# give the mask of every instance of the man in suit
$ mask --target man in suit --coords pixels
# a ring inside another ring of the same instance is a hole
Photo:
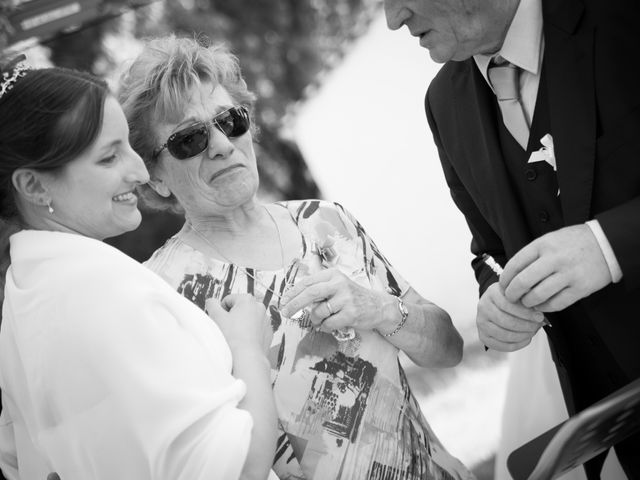
[[[465,216],[472,234],[473,269],[480,286],[477,323],[480,338],[488,348],[511,352],[524,347],[541,328],[544,314],[553,327],[545,327],[569,412],[574,414],[640,376],[640,138],[640,29],[636,24],[640,16],[640,2],[632,0],[385,0],[385,11],[390,29],[406,26],[436,62],[445,63],[429,87],[425,101],[426,112],[453,200]],[[638,435],[615,447],[619,459],[629,478],[640,478],[640,439]],[[589,477],[598,479],[603,456],[585,466]],[[485,253],[505,267],[500,279],[483,259]]]

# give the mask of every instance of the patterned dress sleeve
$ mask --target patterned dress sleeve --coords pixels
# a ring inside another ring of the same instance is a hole
[[[396,296],[403,296],[410,287],[410,286],[396,270],[382,253],[357,219],[339,203],[334,203],[336,209],[343,226],[348,235],[357,242],[358,253],[361,257],[367,275],[373,289],[378,290],[385,290],[389,293]]]

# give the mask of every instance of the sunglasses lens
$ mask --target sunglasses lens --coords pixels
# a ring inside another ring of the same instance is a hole
[[[187,159],[195,156],[201,153],[207,148],[209,140],[209,132],[207,126],[201,122],[172,134],[167,141],[167,148],[170,154],[175,158],[179,160]],[[234,107],[214,117],[213,124],[223,133],[230,138],[241,136],[249,130],[250,122],[248,112],[245,107]]]
[[[200,123],[187,128],[178,132],[171,136],[167,142],[167,148],[171,155],[180,160],[189,158],[197,155],[205,150],[208,144],[208,130],[205,124]]]
[[[214,123],[227,137],[232,138],[240,136],[248,131],[250,122],[247,110],[243,107],[234,107],[222,113],[215,117]]]

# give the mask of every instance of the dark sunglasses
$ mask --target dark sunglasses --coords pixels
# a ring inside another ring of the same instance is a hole
[[[209,122],[198,122],[192,125],[172,134],[162,146],[155,150],[153,157],[157,158],[162,151],[166,148],[173,157],[179,160],[187,159],[195,156],[201,153],[207,149],[209,141],[209,130],[212,126],[216,128],[229,138],[233,138],[238,137],[244,134],[249,130],[250,124],[248,109],[242,105],[238,107],[233,107],[214,116]]]

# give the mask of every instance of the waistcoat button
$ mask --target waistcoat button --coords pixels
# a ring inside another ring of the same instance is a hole
[[[537,177],[537,173],[535,169],[531,168],[527,168],[525,171],[525,176],[528,181],[534,181]]]

